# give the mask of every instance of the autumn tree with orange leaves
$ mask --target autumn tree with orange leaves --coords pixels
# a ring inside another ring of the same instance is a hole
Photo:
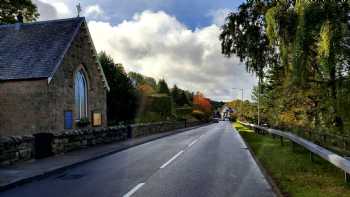
[[[193,96],[193,103],[194,109],[192,115],[198,119],[203,120],[208,120],[210,117],[212,113],[212,106],[209,99],[208,99],[204,97],[203,93],[199,92],[197,92],[196,95]]]

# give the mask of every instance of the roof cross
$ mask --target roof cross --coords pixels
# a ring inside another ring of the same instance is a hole
[[[82,10],[80,3],[79,2],[77,6],[76,4],[77,13],[78,15],[76,16],[80,17],[80,14]]]

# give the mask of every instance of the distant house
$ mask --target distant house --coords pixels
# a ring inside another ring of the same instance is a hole
[[[228,118],[230,118],[231,114],[235,112],[235,110],[230,107],[226,106],[223,106],[221,110],[221,116],[223,119]]]
[[[106,94],[109,88],[102,69],[97,59],[95,49],[85,19],[81,17],[75,18],[22,24],[0,25],[0,135],[21,135],[45,132],[57,132],[78,127],[78,123],[89,121],[89,126],[107,126],[106,107]]]

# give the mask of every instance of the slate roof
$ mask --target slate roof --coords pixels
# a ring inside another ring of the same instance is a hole
[[[86,20],[82,17],[77,17],[75,18],[38,22],[22,24],[0,25],[0,80],[20,80],[44,78],[48,78],[52,76],[67,50],[78,31],[81,24]]]

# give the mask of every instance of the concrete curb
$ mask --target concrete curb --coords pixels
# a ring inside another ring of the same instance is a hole
[[[249,145],[241,135],[238,130],[233,127],[239,136],[240,136],[253,158],[256,163],[261,171],[263,175],[266,179],[267,181],[270,185],[272,189],[275,193],[277,197],[284,197],[284,196],[273,179],[267,171],[263,166],[256,156],[250,145]]]
[[[207,126],[214,123],[206,123],[204,124],[186,128],[179,129],[171,131],[165,132],[164,135],[153,137],[155,138],[151,138],[145,139],[143,142],[142,140],[134,144],[126,145],[123,147],[118,148],[114,150],[108,151],[99,155],[86,159],[70,164],[64,165],[56,168],[50,169],[41,173],[36,174],[31,176],[20,178],[11,182],[6,184],[0,185],[0,192],[3,191],[31,182],[35,180],[39,180],[49,176],[56,173],[61,172],[65,170],[79,165],[91,161],[114,154],[133,147],[147,143],[153,141],[166,137],[173,135],[179,134],[190,130],[202,127]],[[123,142],[127,142],[125,141],[120,141]]]

